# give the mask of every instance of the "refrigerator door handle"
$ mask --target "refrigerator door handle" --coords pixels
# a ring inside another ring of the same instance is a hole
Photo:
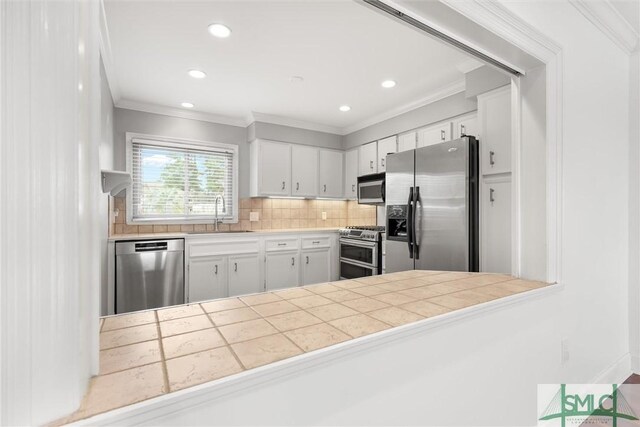
[[[416,185],[414,193],[414,210],[413,214],[414,218],[413,231],[414,258],[419,260],[420,242],[421,231],[422,209],[422,203],[420,199],[420,187]],[[418,203],[421,206],[418,209]]]
[[[408,200],[407,205],[407,240],[409,252],[409,257],[413,260],[413,232],[414,234],[413,226],[414,222],[413,209],[414,187],[410,187]]]

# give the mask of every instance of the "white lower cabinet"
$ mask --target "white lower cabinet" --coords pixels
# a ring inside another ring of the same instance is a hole
[[[266,254],[265,269],[266,291],[294,287],[299,285],[299,268],[298,251],[284,251],[282,252],[272,252]]]
[[[194,302],[208,300],[225,297],[227,296],[227,257],[198,257],[189,259],[189,285],[188,302]]]
[[[481,227],[481,271],[486,272],[511,274],[512,270],[511,259],[511,180],[510,176],[484,178],[481,187],[481,215],[480,219]]]
[[[260,281],[260,262],[258,254],[251,254],[249,255],[236,255],[228,257],[228,296],[234,296],[260,292],[264,290],[264,286]]]
[[[331,280],[331,268],[330,249],[328,248],[323,249],[302,251],[301,255],[302,271],[302,285],[306,285],[327,282]]]

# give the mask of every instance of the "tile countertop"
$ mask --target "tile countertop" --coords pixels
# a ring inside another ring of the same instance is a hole
[[[275,234],[298,234],[321,233],[337,233],[340,228],[335,228],[329,227],[327,228],[309,228],[287,229],[274,229],[249,231],[227,232],[178,232],[156,233],[132,234],[116,234],[109,237],[110,241],[132,240],[145,239],[161,239],[174,238],[197,237],[209,236],[224,237],[239,237],[241,236],[248,237],[256,235]]]
[[[148,399],[343,342],[501,298],[543,287],[549,284],[517,279],[507,275],[476,273],[426,271],[407,271],[351,280],[346,280],[160,309],[106,317],[100,320],[100,372],[93,380],[79,410],[60,422],[68,423]]]

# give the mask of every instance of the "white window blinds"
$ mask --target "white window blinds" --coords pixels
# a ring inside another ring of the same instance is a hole
[[[209,220],[215,217],[216,198],[219,219],[233,219],[235,173],[234,168],[236,151],[217,147],[187,145],[173,142],[155,141],[135,138],[131,140],[130,158],[130,167],[133,181],[131,198],[132,220]]]

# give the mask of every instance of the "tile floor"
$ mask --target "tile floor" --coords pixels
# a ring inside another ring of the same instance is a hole
[[[101,320],[100,347],[100,374],[94,378],[80,409],[64,422],[69,422],[206,382],[363,336],[510,295],[546,286],[545,283],[519,280],[507,275],[426,271],[408,271],[361,279],[348,280],[227,299],[108,317]]]

